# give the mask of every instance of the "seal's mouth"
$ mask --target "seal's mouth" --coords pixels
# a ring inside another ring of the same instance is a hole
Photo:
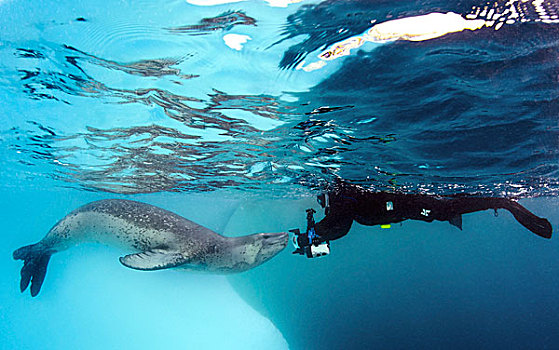
[[[260,238],[262,242],[262,248],[261,253],[264,258],[268,259],[272,257],[280,252],[286,247],[288,243],[289,237],[288,233],[284,232],[278,233],[263,233],[259,234]]]
[[[249,260],[246,269],[248,269],[259,265],[271,259],[283,250],[287,246],[289,237],[288,233],[282,232],[278,233],[260,233],[244,237],[250,240],[246,241],[241,244],[244,257]]]
[[[289,236],[288,233],[282,232],[280,233],[264,233],[263,232],[262,237],[267,245],[276,245],[284,247],[287,245]]]

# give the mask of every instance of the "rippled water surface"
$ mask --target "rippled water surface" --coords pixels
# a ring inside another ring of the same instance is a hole
[[[553,195],[557,190],[557,120],[558,26],[553,23],[544,23],[526,10],[525,20],[473,31],[466,30],[423,41],[370,42],[312,72],[300,69],[303,64],[318,61],[317,54],[335,43],[365,32],[373,23],[440,12],[473,13],[484,4],[434,1],[416,2],[302,2],[275,8],[263,0],[212,6],[196,6],[185,2],[115,1],[101,5],[94,2],[72,2],[34,8],[17,0],[0,3],[2,32],[0,78],[4,113],[0,136],[6,165],[1,171],[12,185],[26,176],[60,186],[124,193],[163,191],[203,191],[226,187],[244,190],[280,189],[283,194],[310,186],[321,186],[337,177],[374,187],[437,192],[481,192],[528,196]]]

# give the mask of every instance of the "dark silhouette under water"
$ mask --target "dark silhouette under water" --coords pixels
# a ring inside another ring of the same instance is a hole
[[[310,243],[306,235],[299,235],[297,244],[302,247],[338,239],[345,236],[349,231],[354,221],[367,226],[392,224],[408,220],[417,220],[429,222],[436,221],[446,221],[462,230],[462,215],[469,213],[491,209],[504,209],[509,211],[519,223],[532,232],[541,237],[550,239],[552,235],[552,227],[548,220],[537,216],[515,201],[506,198],[490,197],[478,197],[461,194],[450,196],[438,196],[422,194],[411,194],[368,191],[358,186],[340,182],[326,194],[318,195],[318,201],[325,210],[325,217],[316,224],[312,224],[315,236]]]

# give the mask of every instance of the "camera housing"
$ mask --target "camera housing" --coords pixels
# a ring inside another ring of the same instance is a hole
[[[330,251],[329,241],[321,240],[320,236],[316,234],[314,226],[315,224],[313,214],[316,212],[312,209],[306,209],[307,217],[307,228],[305,233],[301,233],[299,229],[288,230],[295,235],[294,236],[292,241],[294,246],[296,249],[293,254],[305,255],[309,258],[314,258],[329,255]]]
[[[307,257],[312,258],[314,258],[329,255],[330,253],[330,247],[328,242],[325,242],[318,245],[311,244],[309,248],[309,252],[307,252]],[[309,253],[310,251],[310,255],[309,257]]]

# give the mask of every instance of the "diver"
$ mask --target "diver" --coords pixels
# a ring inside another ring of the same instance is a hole
[[[307,252],[307,257],[315,257],[308,254],[309,249],[327,243],[329,248],[330,241],[338,239],[346,235],[349,231],[354,221],[366,226],[381,225],[387,225],[408,220],[419,220],[429,222],[436,221],[447,221],[452,225],[462,230],[462,215],[469,213],[491,209],[495,210],[500,209],[508,210],[520,224],[537,235],[549,239],[552,235],[552,227],[547,219],[536,216],[517,202],[507,198],[489,197],[478,197],[462,194],[447,196],[441,196],[422,194],[411,194],[368,191],[358,186],[339,181],[333,188],[326,193],[318,196],[318,202],[325,211],[325,217],[317,223],[310,222],[307,215],[307,231],[312,223],[313,240],[301,240],[297,246],[295,253]],[[297,237],[302,237],[293,230]]]

